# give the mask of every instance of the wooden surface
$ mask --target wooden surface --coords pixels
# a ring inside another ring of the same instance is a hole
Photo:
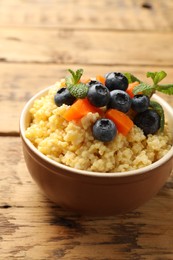
[[[115,259],[120,260],[173,260],[173,177],[171,176],[165,185],[156,196],[143,206],[136,210],[124,215],[101,218],[93,218],[79,215],[64,210],[50,202],[39,190],[31,178],[26,168],[22,152],[18,127],[21,110],[28,99],[34,94],[45,87],[52,84],[64,76],[68,68],[76,69],[80,67],[84,68],[86,75],[92,76],[110,71],[129,71],[144,80],[146,71],[164,70],[169,74],[164,83],[173,83],[173,0],[155,0],[151,1],[133,0],[96,0],[92,1],[86,0],[34,0],[1,0],[0,5],[0,141],[1,146],[0,159],[1,170],[0,179],[0,259],[32,259],[99,260]],[[170,103],[173,107],[173,97],[162,95]]]

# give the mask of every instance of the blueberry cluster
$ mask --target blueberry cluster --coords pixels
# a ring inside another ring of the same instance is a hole
[[[105,75],[105,85],[98,81],[92,80],[87,84],[88,88],[87,96],[86,97],[93,106],[98,107],[105,107],[108,109],[116,109],[126,114],[131,109],[136,113],[133,120],[135,124],[143,130],[145,135],[152,134],[156,133],[160,126],[160,117],[156,111],[150,108],[150,100],[148,96],[141,94],[135,95],[132,99],[126,91],[128,87],[128,80],[122,73],[118,72],[110,72]],[[117,132],[116,126],[112,120],[106,118],[102,118],[97,120],[93,126],[93,134],[95,138],[101,141],[106,142],[113,140]],[[63,104],[72,105],[76,99],[68,90],[67,88],[61,88],[56,94],[54,98],[55,104],[60,107]]]

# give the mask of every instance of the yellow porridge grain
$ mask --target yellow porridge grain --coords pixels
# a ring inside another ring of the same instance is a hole
[[[56,83],[48,92],[48,94],[36,100],[30,110],[31,116],[31,122],[26,131],[26,136],[37,148],[41,152],[45,155],[54,160],[65,165],[79,169],[91,171],[104,172],[121,172],[136,169],[147,166],[158,160],[168,152],[172,145],[171,137],[166,126],[164,132],[146,136],[144,135],[142,130],[136,126],[134,126],[126,137],[119,133],[116,136],[112,142],[104,143],[94,139],[91,128],[94,122],[100,117],[98,113],[89,113],[85,116],[77,123],[72,121],[68,123],[62,116],[68,107],[67,105],[62,105],[61,107],[57,107],[54,103],[54,95],[60,87],[60,83]]]

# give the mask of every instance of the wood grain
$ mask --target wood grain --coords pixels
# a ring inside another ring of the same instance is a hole
[[[111,217],[99,218],[94,218],[83,216],[79,216],[74,213],[66,211],[51,202],[41,193],[32,180],[26,168],[21,148],[21,143],[19,137],[1,137],[0,140],[2,153],[0,159],[1,166],[0,189],[0,251],[1,259],[48,259],[59,259],[68,260],[85,259],[95,260],[112,259],[139,260],[158,259],[171,260],[173,253],[173,220],[172,216],[173,206],[172,202],[173,196],[173,177],[170,177],[165,185],[158,194],[141,208],[128,214]]]
[[[19,118],[22,110],[26,102],[35,94],[46,87],[51,85],[67,75],[67,69],[70,68],[75,69],[79,68],[79,65],[73,65],[69,64],[65,65],[56,65],[28,64],[18,64],[0,63],[0,111],[3,111],[0,116],[1,118],[0,130],[1,136],[4,132],[4,134],[18,134],[19,128]],[[98,74],[103,74],[103,75],[109,71],[128,71],[132,73],[143,80],[150,82],[145,75],[147,71],[158,71],[162,69],[161,67],[156,67],[150,66],[146,67],[130,66],[105,66],[101,65],[97,66],[92,66],[82,65],[86,76],[94,77]],[[173,72],[172,68],[167,67],[165,69],[168,75],[166,79],[165,78],[165,83],[171,83],[173,78]],[[173,106],[173,100],[171,96],[161,95],[169,104]]]
[[[53,29],[23,28],[1,28],[0,33],[0,40],[1,44],[0,55],[0,60],[5,62],[40,63],[74,64],[103,65],[115,65],[113,66],[129,64],[127,65],[154,66],[171,66],[173,63],[173,47],[172,42],[173,36],[173,32],[165,32],[163,38],[161,32],[139,32],[107,31],[103,32],[98,30],[79,30]]]
[[[75,213],[66,211],[48,200],[41,192],[30,176],[24,161],[19,134],[19,119],[22,108],[28,99],[42,89],[54,83],[65,76],[68,68],[76,69],[80,67],[84,68],[85,74],[93,77],[98,74],[104,74],[109,71],[129,71],[144,81],[146,72],[164,70],[168,73],[165,83],[173,83],[173,0],[167,0],[123,0],[119,1],[109,0],[46,0],[42,1],[38,0],[0,0],[0,142],[1,146],[0,155],[0,260],[13,259],[40,260],[51,259],[76,260],[173,260],[173,254],[173,175],[169,178],[164,186],[156,196],[143,206],[128,214],[104,218],[95,218],[80,216]],[[169,103],[173,107],[173,96],[162,95]]]
[[[119,1],[109,0],[110,1],[100,0],[89,1],[85,0],[79,1],[74,0],[68,1],[57,1],[53,0],[45,1],[35,0],[33,5],[33,1],[25,1],[17,0],[13,1],[9,0],[1,0],[0,17],[0,26],[12,26],[19,27],[24,25],[28,27],[54,27],[58,28],[101,29],[134,30],[167,31],[172,30],[173,26],[173,20],[172,16],[173,8],[173,4],[172,0],[161,0],[147,1],[139,0],[135,1],[131,0],[123,0]]]

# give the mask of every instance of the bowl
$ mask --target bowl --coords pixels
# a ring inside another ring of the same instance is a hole
[[[21,114],[20,121],[20,134],[22,142],[24,156],[27,167],[33,179],[50,200],[62,207],[72,211],[83,215],[102,216],[108,216],[122,213],[126,213],[137,208],[145,203],[158,193],[158,192],[165,183],[167,179],[170,175],[173,167],[173,145],[166,155],[156,162],[150,165],[140,169],[125,172],[107,173],[91,172],[72,168],[56,162],[52,160],[37,150],[37,149],[25,136],[25,129],[29,126],[31,119],[29,111],[33,104],[34,100],[48,93],[48,87],[31,98],[25,106]],[[153,95],[153,98],[161,104],[164,109],[171,131],[173,128],[173,110],[170,105],[157,95]]]

